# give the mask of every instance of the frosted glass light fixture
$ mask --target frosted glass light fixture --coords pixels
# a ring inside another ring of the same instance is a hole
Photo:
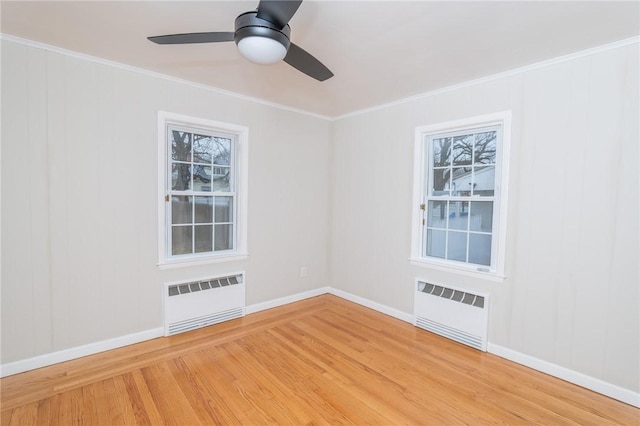
[[[284,59],[287,52],[287,48],[279,42],[271,38],[260,36],[249,36],[241,39],[237,44],[239,50],[242,56],[253,63],[260,64],[274,64]]]

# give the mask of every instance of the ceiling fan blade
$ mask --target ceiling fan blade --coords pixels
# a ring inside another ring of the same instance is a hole
[[[200,43],[223,42],[234,41],[234,32],[203,32],[201,33],[197,33],[177,34],[148,37],[149,40],[155,43],[164,45],[167,44],[183,44]]]
[[[313,78],[319,81],[324,81],[330,78],[334,75],[329,69],[313,56],[295,44],[291,43],[284,59],[284,61],[293,67]]]
[[[257,17],[268,21],[279,27],[281,29],[285,27],[296,12],[303,0],[260,0],[257,10]]]

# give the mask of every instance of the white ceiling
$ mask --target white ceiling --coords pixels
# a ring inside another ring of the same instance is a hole
[[[495,1],[327,1],[305,0],[291,21],[292,41],[317,57],[334,72],[335,76],[324,82],[313,80],[284,63],[268,66],[250,64],[239,55],[234,43],[162,46],[148,42],[147,36],[188,32],[233,31],[235,16],[257,7],[257,1],[1,1],[1,29],[3,33],[106,59],[325,116],[334,117],[593,47],[636,36],[640,33],[640,2],[586,1],[553,2]]]

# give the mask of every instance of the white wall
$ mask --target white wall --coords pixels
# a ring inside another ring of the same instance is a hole
[[[596,378],[639,393],[640,326],[638,196],[638,47],[634,44],[512,74],[329,122],[313,117],[4,40],[2,52],[2,364],[161,327],[161,283],[246,269],[248,305],[257,304],[327,286],[411,315],[414,277],[488,291],[492,294],[490,343]],[[513,110],[506,266],[507,280],[498,284],[409,264],[414,127],[505,110]],[[248,261],[160,271],[157,267],[157,110],[163,110],[247,126],[250,132]],[[308,266],[309,277],[299,278],[300,266]]]
[[[328,185],[330,125],[329,121],[98,63],[3,40],[2,47],[2,364],[162,327],[162,283],[246,270],[248,306],[326,286],[328,278]],[[165,110],[249,127],[249,165],[248,260],[160,271],[157,264],[157,194],[158,165],[157,110]],[[308,276],[300,279],[300,266],[307,266]]]
[[[637,393],[640,389],[640,326],[639,219],[638,46],[633,44],[489,80],[348,117],[334,122],[331,182],[333,190],[332,206],[331,281],[336,288],[404,312],[412,312],[414,277],[490,292],[492,296],[489,339],[492,344],[589,376]],[[409,264],[410,251],[413,137],[414,127],[506,110],[513,111],[510,168],[506,276],[501,284]]]

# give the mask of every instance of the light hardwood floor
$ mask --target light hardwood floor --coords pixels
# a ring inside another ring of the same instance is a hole
[[[471,349],[414,327],[409,324],[330,295],[323,295],[188,333],[154,340],[1,379],[1,425],[92,424],[110,425],[157,424],[195,425],[200,424],[277,424],[281,425],[330,424],[438,425],[503,423],[510,424],[613,424],[640,425],[640,410],[587,390],[494,356]]]

